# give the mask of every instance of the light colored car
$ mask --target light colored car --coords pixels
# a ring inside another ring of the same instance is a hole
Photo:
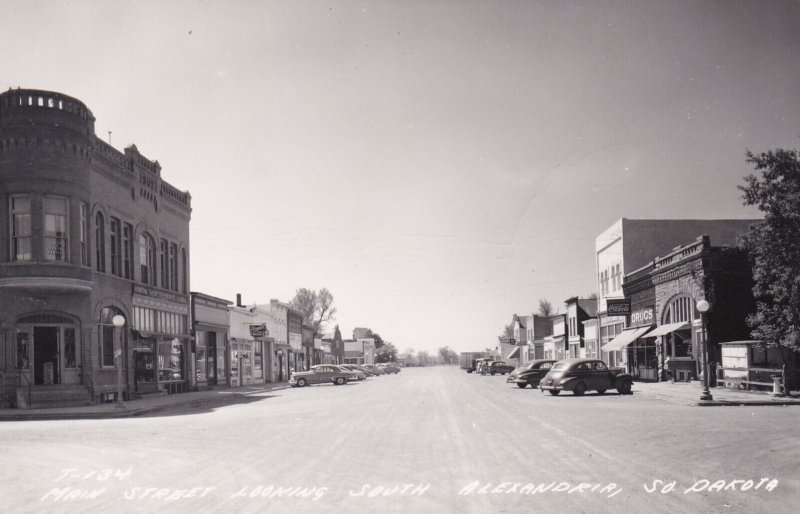
[[[331,365],[325,364],[323,365],[316,365],[312,367],[310,371],[298,372],[292,373],[289,380],[289,384],[293,386],[302,387],[314,384],[331,383],[335,385],[340,385],[345,384],[350,381],[358,380],[357,375],[351,371],[336,365]]]
[[[401,369],[397,364],[390,362],[386,363],[381,363],[377,365],[379,368],[384,370],[388,374],[394,373],[395,374],[400,373]]]
[[[371,364],[365,364],[364,367],[369,371],[375,375],[382,375],[388,373],[385,369],[375,365]]]

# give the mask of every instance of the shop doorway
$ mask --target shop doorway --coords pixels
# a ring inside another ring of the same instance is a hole
[[[34,326],[33,331],[34,335],[33,340],[34,384],[38,385],[49,384],[60,384],[60,375],[59,371],[60,365],[59,338],[59,328],[47,326]]]

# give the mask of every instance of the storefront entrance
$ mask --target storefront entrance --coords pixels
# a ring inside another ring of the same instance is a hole
[[[49,327],[35,326],[33,329],[33,344],[34,384],[38,385],[47,384],[60,384],[60,362],[59,341],[58,339],[59,331],[58,327]]]

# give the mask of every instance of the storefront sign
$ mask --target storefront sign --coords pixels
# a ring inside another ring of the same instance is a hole
[[[607,309],[607,316],[625,316],[631,314],[631,306],[630,299],[606,299]]]
[[[265,324],[251,324],[249,328],[250,330],[250,335],[254,338],[262,338],[267,336],[269,332]]]
[[[629,326],[633,327],[636,326],[648,326],[652,324],[654,319],[654,307],[650,306],[633,311],[631,315],[630,320]]]

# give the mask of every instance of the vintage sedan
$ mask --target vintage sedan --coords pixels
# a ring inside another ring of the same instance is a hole
[[[500,374],[502,375],[513,372],[515,368],[513,366],[502,361],[494,361],[489,363],[487,371],[490,375]]]
[[[507,382],[514,383],[520,388],[524,388],[529,385],[533,388],[537,388],[541,380],[550,370],[557,361],[546,359],[537,359],[520,368],[518,368],[511,373],[507,379]]]
[[[396,374],[400,372],[401,368],[394,363],[390,362],[388,363],[381,363],[376,366],[387,374],[392,374],[392,373]]]
[[[385,374],[386,372],[385,370],[373,364],[366,364],[362,366],[372,374],[376,376]]]
[[[338,366],[339,367],[352,372],[356,377],[357,380],[360,381],[366,380],[367,377],[372,375],[368,371],[361,369],[360,366],[351,364],[343,364]]]
[[[611,389],[615,389],[621,394],[631,394],[633,380],[632,376],[620,369],[609,369],[603,361],[596,359],[574,358],[559,361],[553,365],[549,372],[540,380],[539,387],[542,391],[546,390],[553,395],[557,395],[563,390],[572,391],[574,395],[580,396],[589,390],[596,390],[600,395]]]
[[[292,373],[288,383],[293,386],[302,387],[313,384],[332,383],[335,385],[340,385],[345,384],[350,381],[354,381],[358,380],[357,375],[351,371],[336,365],[330,365],[326,364],[313,366],[310,371],[298,372]]]

